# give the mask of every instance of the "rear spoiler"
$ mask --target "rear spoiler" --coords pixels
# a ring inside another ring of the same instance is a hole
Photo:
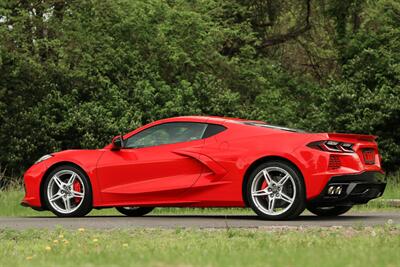
[[[329,138],[343,138],[356,139],[366,141],[374,141],[379,137],[377,136],[372,135],[354,134],[336,133],[335,133],[327,133]]]

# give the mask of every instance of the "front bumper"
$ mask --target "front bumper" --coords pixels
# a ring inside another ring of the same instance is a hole
[[[45,209],[41,207],[39,207],[31,206],[26,200],[22,200],[20,203],[21,206],[25,207],[29,207],[37,211],[44,211]]]
[[[45,162],[41,162],[33,165],[24,173],[24,183],[25,195],[21,202],[21,206],[30,207],[37,210],[41,210],[42,206],[40,194],[40,187],[42,178],[47,168]]]
[[[333,176],[328,182],[322,191],[320,195],[310,200],[309,203],[314,205],[323,207],[326,206],[346,206],[358,204],[364,204],[373,199],[382,196],[386,186],[385,178],[383,174],[379,172],[364,172],[360,174],[349,175]]]

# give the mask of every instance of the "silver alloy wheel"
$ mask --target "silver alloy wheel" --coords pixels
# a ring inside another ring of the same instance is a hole
[[[278,167],[267,167],[258,173],[253,180],[251,187],[251,196],[257,208],[265,214],[274,216],[282,214],[288,210],[293,205],[296,195],[296,186],[293,178],[285,169]]]
[[[48,201],[52,207],[57,211],[63,214],[68,214],[72,213],[78,209],[81,205],[85,197],[85,189],[82,178],[75,172],[71,170],[61,170],[53,175],[50,179],[47,188],[47,195]],[[79,183],[81,191],[79,192],[74,190],[74,183],[78,183]],[[79,202],[75,201],[79,199]]]

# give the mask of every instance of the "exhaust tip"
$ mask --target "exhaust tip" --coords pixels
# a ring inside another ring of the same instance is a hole
[[[343,190],[342,186],[329,186],[328,191],[327,190],[328,195],[341,195]]]

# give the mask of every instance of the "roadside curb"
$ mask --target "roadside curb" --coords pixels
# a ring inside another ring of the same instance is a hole
[[[372,202],[375,204],[381,205],[387,207],[393,207],[400,208],[400,199],[379,199],[371,201]]]

